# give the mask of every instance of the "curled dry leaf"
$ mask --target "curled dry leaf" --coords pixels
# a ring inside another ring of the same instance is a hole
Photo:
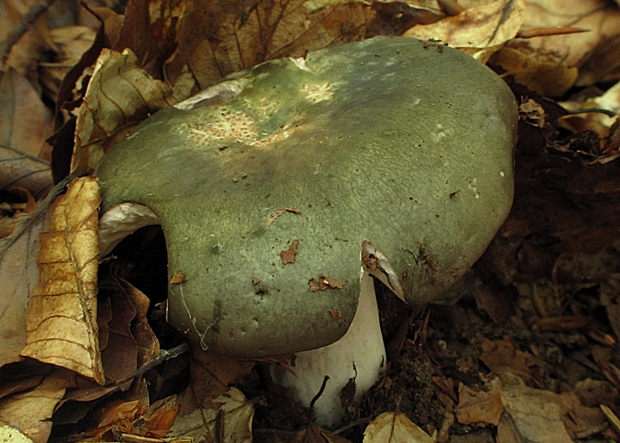
[[[406,36],[416,37],[425,40],[435,39],[448,44],[453,47],[458,48],[484,62],[507,41],[513,38],[518,32],[525,18],[525,5],[523,0],[505,0],[494,2],[480,2],[476,5],[468,8],[458,15],[449,16],[435,23],[427,25],[416,25],[405,33]]]
[[[73,370],[102,384],[105,380],[99,350],[96,306],[98,258],[98,209],[100,202],[98,185],[95,177],[84,177],[73,180],[67,188],[67,193],[56,201],[48,231],[41,234],[40,239],[41,244],[38,255],[39,277],[28,304],[28,315],[26,323],[27,343],[21,355]]]
[[[364,433],[363,443],[433,443],[433,439],[425,432],[415,424],[404,414],[400,412],[386,412],[379,416],[369,424]]]
[[[78,110],[71,170],[94,170],[104,155],[104,143],[109,138],[119,134],[122,130],[144,119],[149,115],[178,101],[172,96],[172,89],[162,81],[153,78],[140,68],[136,56],[128,49],[120,53],[107,49],[103,49],[97,61],[82,104]]]

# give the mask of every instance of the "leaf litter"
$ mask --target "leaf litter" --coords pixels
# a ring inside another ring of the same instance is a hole
[[[479,264],[456,289],[462,296],[456,305],[430,307],[427,316],[416,316],[402,339],[400,317],[391,313],[389,298],[380,299],[387,341],[401,337],[385,377],[366,397],[341,434],[351,441],[401,441],[415,423],[439,442],[463,434],[494,440],[569,441],[576,438],[617,439],[619,431],[606,425],[619,405],[620,364],[614,351],[620,317],[616,307],[618,263],[618,125],[616,116],[595,111],[600,108],[618,112],[618,95],[612,86],[605,94],[593,84],[618,80],[619,7],[598,0],[562,2],[552,0],[487,2],[483,1],[378,3],[300,2],[277,5],[259,2],[253,10],[242,2],[213,2],[198,12],[195,5],[181,0],[175,9],[163,1],[154,9],[145,1],[130,1],[125,19],[129,26],[118,27],[120,17],[108,9],[97,9],[106,29],[96,35],[89,52],[96,64],[80,61],[82,74],[59,86],[63,67],[46,64],[40,58],[44,47],[72,65],[94,35],[85,29],[50,29],[38,22],[7,58],[7,65],[15,68],[21,85],[46,96],[47,103],[58,101],[62,124],[76,120],[73,169],[90,170],[128,129],[153,112],[216,82],[220,77],[273,57],[302,56],[308,51],[379,34],[419,35],[452,44],[500,68],[519,98],[523,113],[517,157],[517,191],[513,212]],[[98,338],[112,354],[102,360],[105,372],[124,379],[123,386],[99,386],[47,361],[44,374],[10,378],[8,369],[25,367],[18,354],[25,344],[26,306],[37,278],[38,236],[49,224],[44,204],[1,246],[0,277],[4,305],[0,354],[2,358],[0,419],[14,423],[34,441],[46,441],[51,429],[50,419],[58,408],[92,416],[83,422],[73,418],[74,429],[98,429],[99,438],[133,434],[155,438],[187,435],[189,422],[197,437],[209,435],[216,441],[256,441],[270,429],[271,441],[290,441],[296,430],[309,429],[301,441],[332,441],[333,435],[317,429],[274,387],[265,391],[254,363],[215,359],[193,363],[194,375],[188,390],[187,360],[182,357],[166,361],[143,376],[152,381],[149,396],[140,369],[160,361],[159,343],[171,350],[181,339],[165,328],[162,300],[152,301],[150,309],[142,292],[121,278],[113,296],[101,299]],[[50,149],[41,143],[43,135],[29,134],[28,127],[49,128],[49,115],[39,95],[13,97],[14,114],[2,116],[2,124],[20,128],[22,136],[11,138],[9,148],[49,160]],[[559,98],[578,85],[588,92],[563,97],[562,107],[538,94]],[[90,361],[90,375],[103,382],[97,350]],[[76,201],[77,211],[96,213],[93,203]],[[94,342],[96,325],[90,325],[81,344]],[[93,233],[75,228],[65,231],[77,237]],[[269,216],[265,229],[290,208]],[[147,413],[150,395],[163,397]],[[172,385],[181,398],[166,395],[164,387]],[[96,257],[94,246],[87,246],[84,257]],[[130,88],[108,98],[125,81]],[[0,36],[10,27],[2,14]],[[81,278],[92,293],[93,279]],[[67,285],[68,290],[80,294],[79,285]],[[36,325],[47,316],[27,318]],[[97,409],[108,414],[94,421]],[[97,398],[108,395],[105,409]],[[21,162],[26,171],[37,163]],[[375,437],[388,428],[389,437]],[[66,157],[61,169],[70,170]],[[114,76],[127,68],[128,76]]]

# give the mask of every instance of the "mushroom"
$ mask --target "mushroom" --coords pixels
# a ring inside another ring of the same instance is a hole
[[[435,299],[465,273],[482,254],[508,214],[513,198],[513,150],[517,117],[514,96],[501,79],[473,58],[444,46],[409,38],[378,37],[309,53],[304,59],[277,59],[229,76],[221,83],[184,102],[155,113],[109,154],[96,172],[102,184],[104,219],[133,206],[142,225],[160,222],[166,238],[169,266],[169,322],[204,350],[240,358],[257,358],[296,353],[290,364],[293,374],[279,377],[307,407],[319,389],[324,375],[329,375],[328,389],[315,405],[318,423],[335,426],[343,414],[336,394],[353,377],[357,388],[356,399],[375,382],[386,363],[371,275],[416,309]]]

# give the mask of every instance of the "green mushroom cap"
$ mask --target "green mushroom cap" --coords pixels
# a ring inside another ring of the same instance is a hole
[[[517,118],[516,103],[510,90],[494,73],[473,58],[447,47],[410,38],[380,37],[309,53],[304,60],[281,59],[267,62],[231,76],[191,105],[166,108],[145,121],[107,156],[97,172],[102,184],[104,212],[119,203],[130,202],[146,205],[159,217],[166,239],[169,264],[169,322],[205,349],[232,356],[253,358],[317,348],[338,340],[346,331],[357,309],[362,269],[379,276],[414,308],[436,299],[472,266],[488,245],[510,210],[513,196],[513,151]]]

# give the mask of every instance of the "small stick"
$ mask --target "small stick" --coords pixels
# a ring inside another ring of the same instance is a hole
[[[129,381],[155,367],[167,360],[174,358],[188,351],[190,347],[185,343],[168,350],[161,350],[157,357],[154,358],[129,376],[117,381],[110,381],[106,383],[106,386],[114,386],[121,385],[128,381]]]

